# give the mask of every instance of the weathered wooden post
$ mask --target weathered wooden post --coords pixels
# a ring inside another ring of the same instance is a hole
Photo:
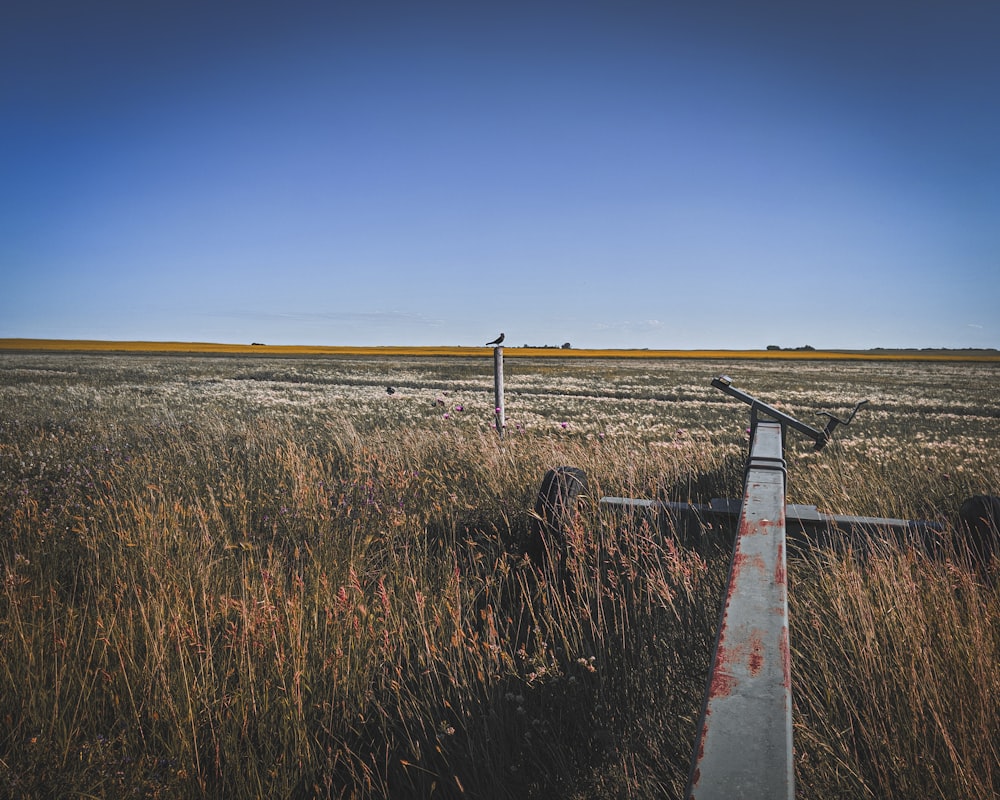
[[[496,419],[495,424],[499,436],[503,439],[505,423],[504,396],[503,355],[503,347],[500,345],[496,345],[493,352],[494,360],[495,415]]]

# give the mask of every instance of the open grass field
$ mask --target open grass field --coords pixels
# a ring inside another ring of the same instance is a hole
[[[741,495],[747,409],[709,386],[716,374],[809,423],[820,409],[842,414],[863,397],[871,401],[821,454],[793,437],[787,446],[789,500],[833,513],[931,519],[945,525],[940,557],[884,543],[865,555],[810,551],[789,559],[797,795],[806,798],[983,798],[1000,796],[1000,616],[994,570],[974,567],[953,536],[962,499],[1000,492],[1000,363],[994,361],[698,358],[516,358],[506,365],[507,434],[501,442],[493,427],[492,360],[485,350],[461,357],[349,354],[279,356],[31,351],[0,353],[0,794],[13,797],[359,797],[599,798],[680,796],[684,788],[728,562],[724,547],[687,551],[672,539],[583,502],[570,555],[574,592],[549,585],[521,555],[544,470],[567,463],[587,470],[593,499],[608,495],[700,501]]]

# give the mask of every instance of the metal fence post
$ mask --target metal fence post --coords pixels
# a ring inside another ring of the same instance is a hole
[[[493,353],[494,357],[494,376],[496,429],[500,438],[503,438],[505,425],[504,394],[503,357],[503,347],[498,345],[494,347]]]
[[[794,798],[791,684],[785,542],[785,473],[781,423],[761,420],[756,424],[747,468],[742,509],[686,794],[686,798]]]

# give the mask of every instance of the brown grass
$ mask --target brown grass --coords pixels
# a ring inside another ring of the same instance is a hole
[[[556,425],[511,429],[504,441],[469,415],[443,420],[438,405],[413,388],[386,399],[382,373],[370,377],[379,399],[358,401],[337,394],[336,373],[356,379],[355,367],[206,360],[75,361],[69,357],[7,357],[0,427],[0,792],[15,797],[663,797],[683,791],[728,558],[724,547],[686,552],[667,531],[604,513],[593,500],[602,495],[704,500],[740,494],[742,414],[725,404],[689,399],[686,388],[662,407],[714,426],[664,441],[639,432],[602,436]],[[1000,614],[992,575],[969,564],[957,543],[939,559],[892,545],[866,552],[811,552],[790,562],[797,779],[800,797],[990,797],[998,794],[996,693],[1000,686]],[[895,404],[914,395],[902,372],[885,385],[870,419],[819,456],[790,447],[790,480],[798,502],[825,502],[840,512],[903,516],[931,511],[950,532],[962,497],[1000,485],[1000,459],[989,433],[997,408],[983,404],[981,416],[946,398],[966,377],[950,369],[917,396],[939,404],[905,416]],[[593,488],[571,530],[571,591],[548,582],[520,554],[542,472],[561,463],[582,467]],[[224,368],[253,379],[232,382],[231,395],[210,394]],[[868,388],[885,370],[840,375]],[[519,395],[513,403],[556,404],[558,397]],[[788,381],[788,376],[760,372],[756,381]],[[318,390],[334,392],[320,407],[312,404]],[[465,379],[446,366],[451,386]]]

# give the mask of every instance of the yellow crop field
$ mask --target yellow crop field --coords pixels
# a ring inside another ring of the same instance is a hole
[[[489,347],[437,346],[370,346],[281,345],[192,342],[166,342],[1,338],[0,351],[91,352],[113,352],[288,356],[364,356],[473,357],[487,355],[492,351]],[[522,358],[694,359],[727,359],[808,360],[835,361],[841,360],[890,361],[951,361],[1000,363],[1000,352],[987,350],[875,350],[859,351],[837,350],[717,350],[588,349],[544,347],[509,347],[504,350],[505,357]]]

